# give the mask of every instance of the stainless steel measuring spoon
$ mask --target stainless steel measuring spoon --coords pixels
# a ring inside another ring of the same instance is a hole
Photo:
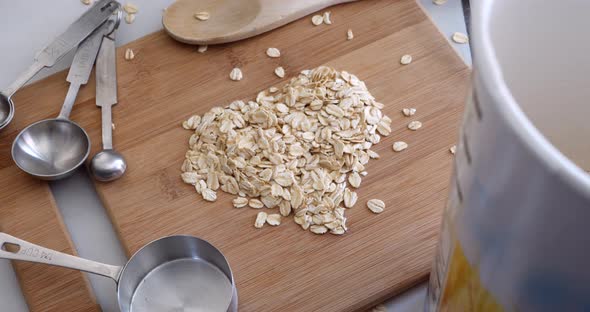
[[[113,27],[115,22],[109,20],[82,42],[77,50],[67,77],[70,86],[58,118],[43,120],[35,123],[22,130],[18,135],[12,145],[12,157],[19,168],[33,176],[47,180],[53,180],[65,177],[70,174],[77,168],[84,163],[88,156],[90,148],[90,140],[86,132],[77,124],[68,119],[80,87],[87,83],[103,38]]]
[[[101,263],[69,255],[33,244],[4,233],[0,233],[0,258],[27,261],[74,269],[111,278],[116,282],[119,307],[122,312],[201,311],[216,312],[237,311],[237,294],[233,277],[229,264],[221,252],[208,242],[193,236],[177,235],[160,238],[147,244],[135,253],[123,267],[115,266]]]
[[[5,89],[0,92],[0,129],[4,128],[12,119],[14,115],[14,104],[11,98],[16,91],[20,88],[44,67],[50,67],[54,65],[68,52],[78,45],[109,18],[114,12],[120,9],[120,4],[113,0],[100,0],[72,24],[59,36],[37,54],[32,65],[19,75],[15,81]]]
[[[126,170],[127,166],[126,162],[123,156],[113,149],[112,136],[112,108],[117,102],[116,52],[114,32],[110,35],[104,37],[98,56],[96,63],[96,105],[101,107],[102,119],[102,134],[103,150],[98,153],[91,159],[90,170],[94,177],[99,181],[112,181],[122,176]]]

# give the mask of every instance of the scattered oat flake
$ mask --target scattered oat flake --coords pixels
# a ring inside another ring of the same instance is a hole
[[[368,209],[377,214],[383,212],[384,208],[385,208],[385,204],[382,200],[376,199],[372,199],[368,201],[367,204]]]
[[[291,205],[289,201],[285,200],[283,200],[279,205],[279,211],[282,216],[286,217],[290,215],[292,208],[291,210]]]
[[[345,115],[345,113],[339,105],[333,104],[329,104],[325,106],[326,113],[327,113],[336,117],[341,118]]]
[[[457,149],[456,145],[454,145],[450,147],[449,150],[451,154],[455,154],[456,152],[456,147]]]
[[[352,40],[354,37],[354,33],[353,35],[352,29],[348,29],[347,32],[347,40]]]
[[[198,52],[201,53],[205,53],[207,51],[208,47],[208,45],[199,45],[197,49]]]
[[[381,304],[380,304],[376,306],[372,309],[372,311],[370,312],[387,312],[387,309],[385,305]]]
[[[85,4],[83,5],[88,5],[92,4],[92,0],[81,0],[81,3]]]
[[[210,17],[210,13],[205,11],[200,11],[202,12],[197,12],[194,14],[194,18],[201,21],[205,21],[209,19]]]
[[[127,14],[125,17],[125,22],[128,24],[132,24],[134,22],[135,18],[135,14]]]
[[[325,24],[330,25],[332,24],[331,17],[331,13],[330,11],[326,11],[325,13],[324,11],[323,17],[323,21]]]
[[[132,49],[131,48],[127,48],[125,52],[125,56],[124,56],[126,60],[130,60],[134,59],[135,55]]]
[[[411,63],[412,61],[412,56],[408,54],[401,56],[400,63],[403,65],[407,65]]]
[[[460,44],[464,44],[469,42],[469,39],[467,35],[463,33],[459,32],[455,32],[454,34],[453,32],[452,39],[453,41]]]
[[[325,234],[328,230],[328,228],[322,225],[311,225],[310,230],[312,232],[316,234]]]
[[[255,199],[254,198],[249,200],[248,205],[252,208],[256,209],[260,209],[264,207],[264,205],[261,200]]]
[[[276,106],[277,111],[283,113],[288,113],[290,110],[288,106],[282,103],[278,103]]]
[[[195,185],[202,179],[202,176],[200,175],[196,172],[183,172],[181,175],[181,177],[184,183]]]
[[[204,180],[201,179],[197,181],[198,182],[194,184],[195,188],[195,189],[197,192],[197,193],[202,195],[202,191],[206,188],[206,184]]]
[[[422,123],[419,121],[412,121],[407,125],[408,129],[415,131],[421,128],[422,127]]]
[[[268,48],[266,51],[267,56],[271,57],[272,58],[276,58],[280,57],[281,54],[279,49],[270,47],[272,48]]]
[[[237,208],[241,208],[247,206],[249,201],[248,200],[247,198],[243,197],[236,197],[232,202],[234,207]]]
[[[433,0],[433,3],[437,5],[443,5],[449,0]]]
[[[380,134],[384,136],[388,136],[391,132],[390,122],[383,120],[381,120],[377,125],[377,130]]]
[[[201,189],[202,196],[204,200],[209,201],[211,202],[216,201],[217,197],[216,192],[213,190],[206,187]],[[202,179],[201,181],[203,181]]]
[[[357,172],[352,172],[354,173],[350,174],[348,180],[351,186],[355,188],[358,188],[360,185],[362,180],[360,176]]]
[[[330,233],[336,235],[342,235],[347,231],[341,226],[335,228],[330,230]]]
[[[393,143],[393,150],[396,152],[400,152],[404,150],[408,147],[408,144],[405,142],[401,141],[398,141]]]
[[[128,3],[124,5],[123,8],[124,11],[129,14],[136,14],[138,11],[138,7],[136,5],[131,3]]]
[[[285,74],[285,71],[283,67],[279,66],[280,67],[275,68],[274,73],[280,78],[284,78]]]
[[[238,68],[233,68],[229,75],[230,79],[234,81],[237,81],[242,80],[243,76],[242,71]]]
[[[414,108],[403,108],[402,111],[403,115],[407,117],[408,117],[412,116],[416,114],[416,109]]]
[[[279,214],[268,214],[266,221],[269,225],[273,226],[277,226],[280,225],[281,221],[281,215]]]
[[[345,207],[350,208],[354,206],[358,198],[358,197],[357,193],[347,188],[348,189],[345,189],[343,200],[344,198],[344,203]]]
[[[114,123],[111,124],[111,129],[114,130],[116,129],[116,127]]]
[[[316,26],[317,26],[323,23],[323,16],[321,15],[314,15],[312,18],[312,24]]]
[[[378,153],[371,150],[368,150],[367,153],[368,156],[373,159],[377,159],[381,156]]]
[[[261,211],[260,213],[259,211],[256,217],[255,222],[254,224],[255,228],[262,228],[265,223],[267,220],[267,213]]]

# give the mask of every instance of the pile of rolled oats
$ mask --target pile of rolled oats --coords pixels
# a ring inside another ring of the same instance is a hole
[[[248,206],[255,209],[278,209],[283,218],[293,214],[294,221],[304,229],[320,234],[328,232],[339,235],[347,232],[345,211],[356,203],[357,195],[354,189],[360,187],[362,176],[366,175],[365,166],[371,158],[378,158],[379,154],[369,149],[391,132],[391,119],[382,114],[383,104],[375,101],[363,82],[353,75],[344,71],[339,72],[329,67],[322,66],[315,69],[303,71],[280,89],[273,87],[258,94],[255,102],[234,101],[227,108],[215,107],[202,116],[193,116],[183,123],[183,128],[193,130],[182,167],[182,178],[185,183],[194,185],[197,192],[207,201],[216,201],[218,189],[237,196],[233,202],[236,209]],[[259,214],[255,226],[262,227],[266,214]],[[281,223],[275,216],[272,224]]]

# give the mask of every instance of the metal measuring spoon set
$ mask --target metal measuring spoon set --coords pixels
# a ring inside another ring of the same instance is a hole
[[[86,161],[90,150],[90,139],[84,129],[68,119],[80,87],[88,82],[95,60],[97,64],[97,91],[96,102],[103,110],[103,136],[104,150],[97,155],[91,165],[91,171],[99,181],[109,181],[120,177],[126,169],[125,159],[112,149],[111,113],[109,108],[117,102],[114,34],[121,17],[120,4],[112,0],[100,0],[66,30],[66,31],[40,52],[31,68],[18,78],[6,91],[0,92],[0,128],[7,125],[14,114],[14,106],[10,96],[36,73],[42,68],[52,66],[66,53],[77,46],[75,55],[67,77],[70,86],[60,113],[57,118],[39,121],[27,127],[18,134],[12,146],[12,157],[19,168],[31,175],[44,180],[54,180],[63,178],[69,175]],[[111,18],[112,13],[117,13],[115,19]],[[108,128],[104,126],[108,122]]]
[[[15,81],[7,88],[0,92],[0,129],[4,128],[12,119],[14,115],[14,105],[11,99],[13,94],[43,68],[53,66],[66,54],[77,46],[100,26],[110,18],[113,13],[120,9],[120,4],[115,1],[103,0],[99,1],[66,29],[66,31],[59,36],[37,54],[33,63],[29,68],[19,75]]]
[[[35,74],[44,67],[51,67],[70,50],[77,48],[67,79],[70,85],[61,110],[57,118],[38,121],[28,126],[19,133],[12,146],[12,156],[18,167],[32,176],[46,180],[56,180],[67,176],[86,161],[90,150],[90,139],[85,130],[68,119],[80,87],[88,82],[93,67],[96,61],[96,105],[101,107],[103,150],[96,154],[91,161],[90,170],[98,181],[108,181],[118,178],[125,172],[126,164],[124,158],[112,148],[112,122],[111,109],[117,102],[115,35],[121,17],[120,4],[113,0],[99,0],[58,38],[39,53],[33,65],[8,88],[0,92],[0,130],[10,122],[14,114],[14,105],[10,97]],[[4,233],[0,233],[0,258],[40,263],[70,268],[104,276],[113,279],[117,285],[117,293],[120,310],[133,312],[166,311],[237,311],[237,293],[232,273],[227,260],[220,251],[206,241],[193,236],[179,235],[164,237],[149,243],[134,254],[125,266],[114,266],[76,257],[30,243]]]

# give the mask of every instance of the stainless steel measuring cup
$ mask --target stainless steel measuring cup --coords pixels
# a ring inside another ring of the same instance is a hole
[[[70,51],[91,34],[97,28],[102,24],[116,11],[120,9],[120,4],[113,0],[99,0],[77,20],[68,27],[65,32],[60,35],[52,42],[37,54],[32,65],[19,75],[15,81],[7,88],[0,92],[0,129],[4,128],[12,119],[14,115],[14,104],[11,98],[13,94],[43,68],[55,65],[66,53]]]
[[[22,130],[15,139],[12,148],[12,157],[19,168],[35,177],[47,180],[53,180],[63,178],[70,174],[87,160],[90,149],[90,140],[86,132],[77,124],[68,119],[80,87],[87,83],[104,36],[114,29],[116,23],[110,19],[82,42],[77,50],[67,77],[70,86],[58,118],[43,120],[35,123]]]
[[[41,263],[69,268],[109,277],[116,282],[119,307],[122,312],[181,311],[237,311],[237,295],[232,273],[228,262],[220,251],[204,240],[191,236],[179,235],[164,237],[149,243],[136,252],[123,267],[105,264],[77,257],[35,245],[4,233],[0,233],[0,258]]]

